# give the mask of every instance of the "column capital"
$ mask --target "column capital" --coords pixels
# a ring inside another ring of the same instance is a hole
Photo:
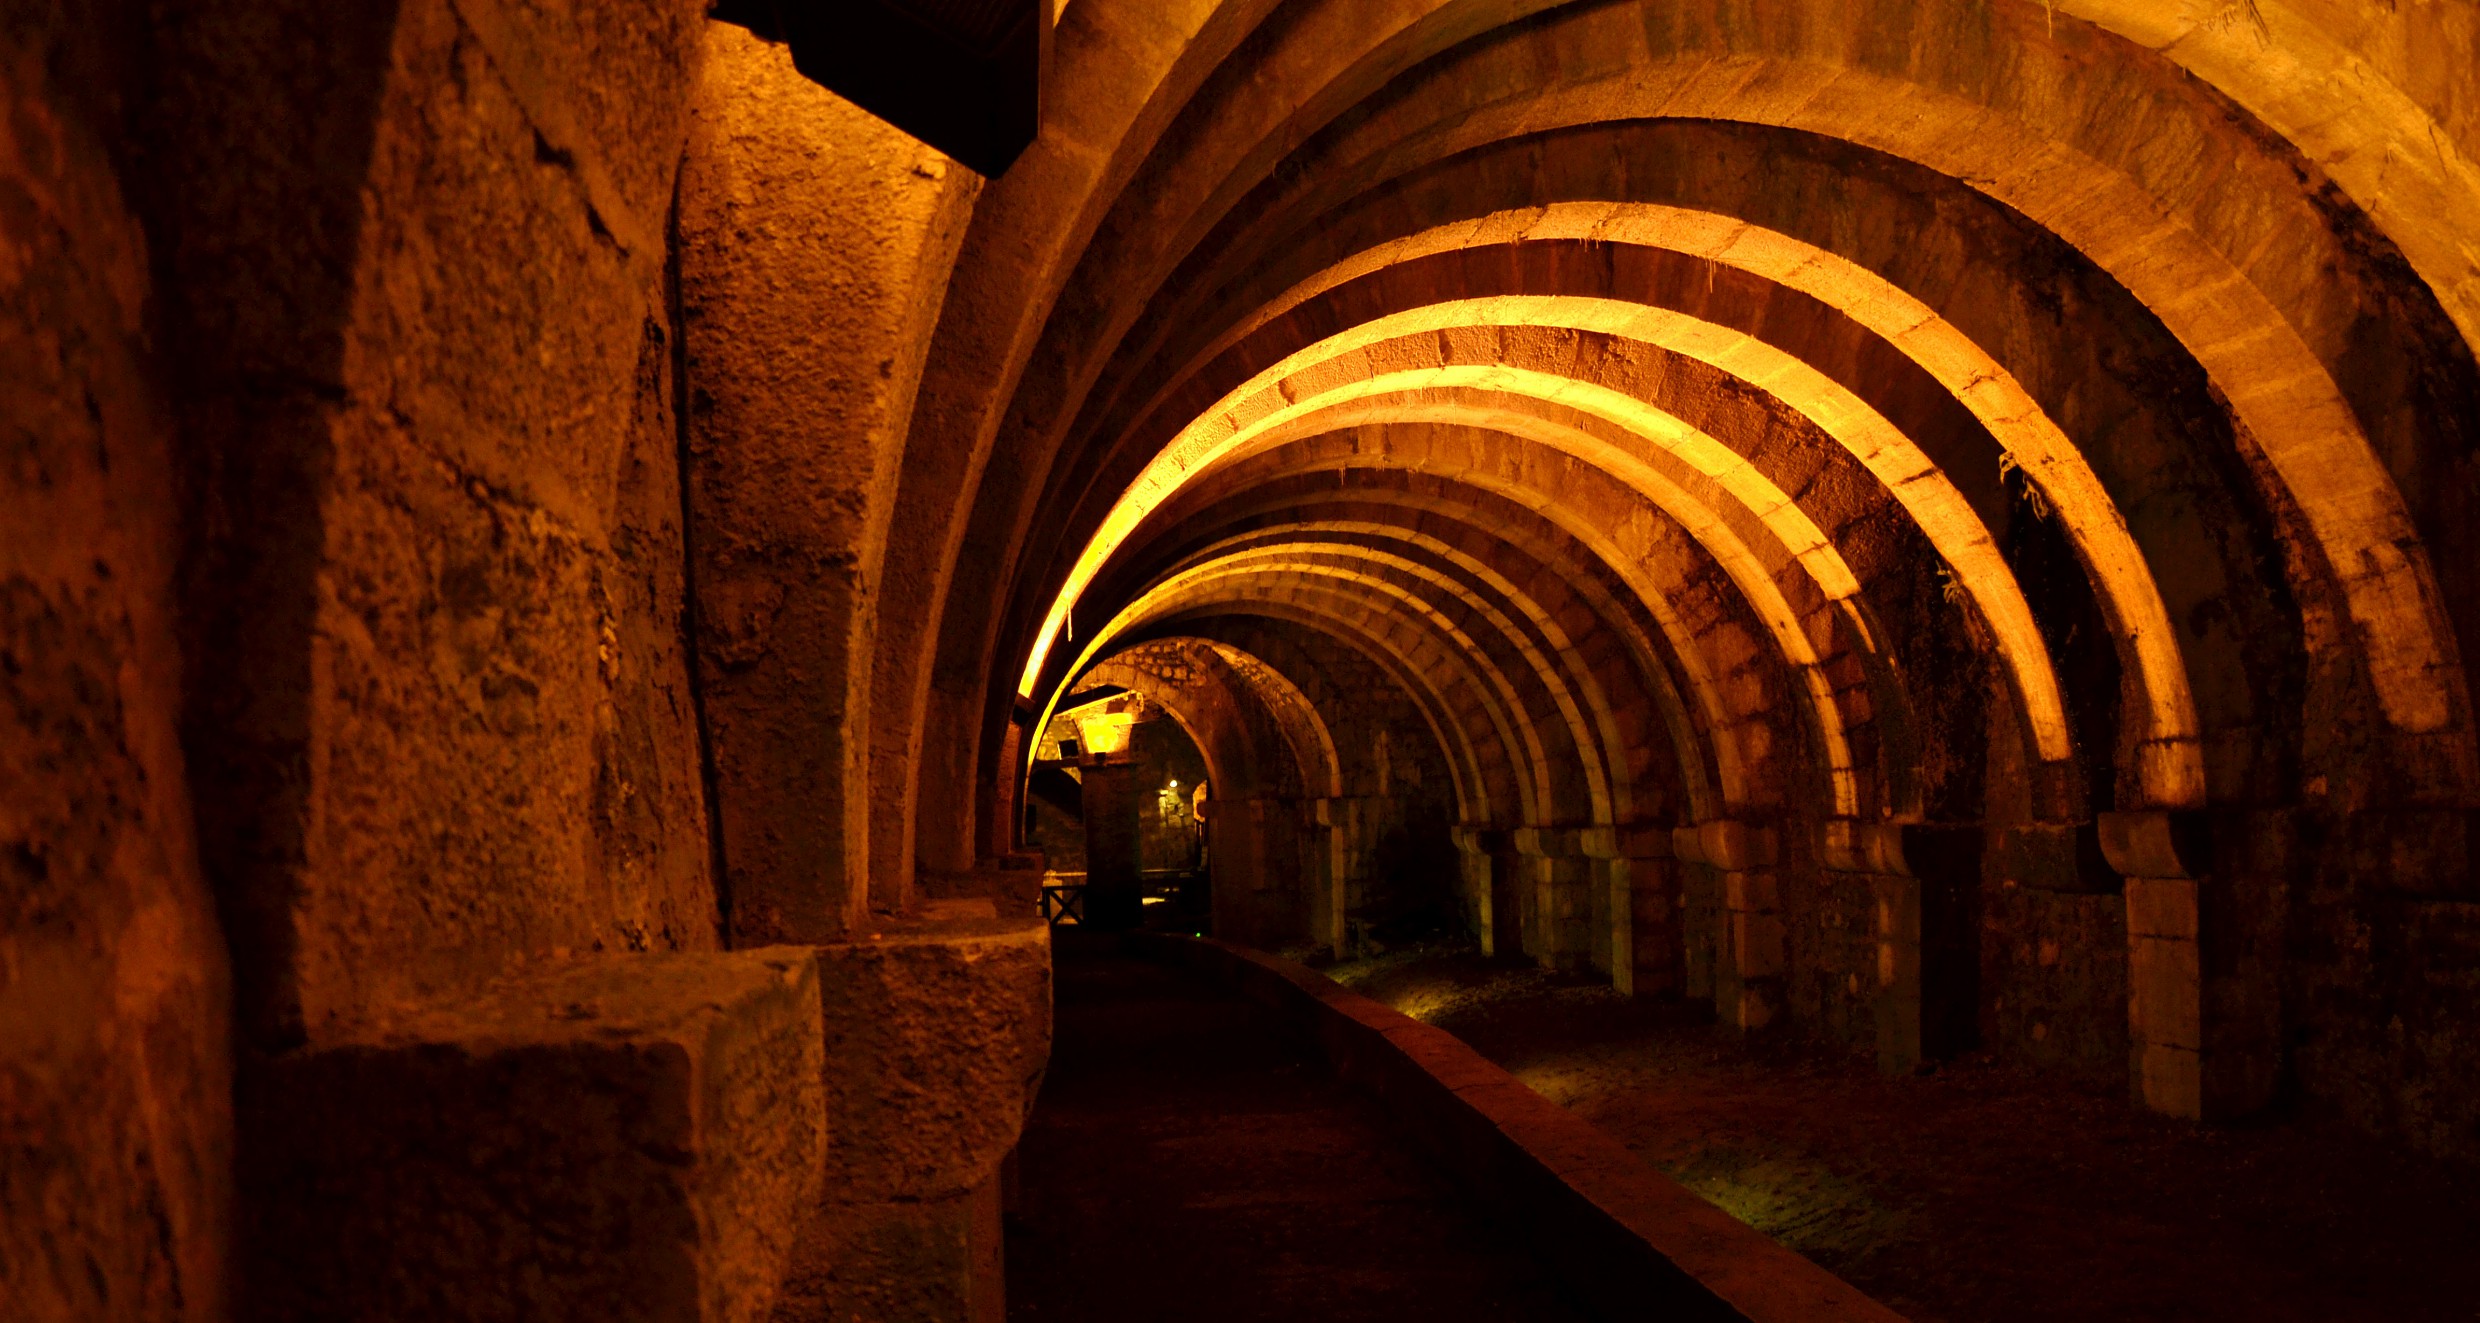
[[[1904,828],[1897,824],[1864,821],[1846,818],[1832,818],[1819,823],[1818,836],[1819,859],[1824,868],[1834,872],[1899,876],[1912,875],[1903,850]]]
[[[2210,828],[2204,814],[2195,810],[2153,810],[2106,812],[2098,815],[2097,825],[2102,853],[2114,870],[2127,877],[2166,878],[2200,878],[2211,870]]]
[[[1777,842],[1773,829],[1738,819],[1721,818],[1674,830],[1673,836],[1674,852],[1684,862],[1705,864],[1728,871],[1739,871],[1772,865],[1778,857]]]

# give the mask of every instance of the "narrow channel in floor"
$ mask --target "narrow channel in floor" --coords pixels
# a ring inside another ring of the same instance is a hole
[[[1542,1320],[1584,1319],[1541,1270],[1390,1131],[1375,1103],[1329,1074],[1313,1052],[1255,1004],[1178,971],[1127,956],[1060,950],[1056,971],[1056,1041],[1048,1074],[1021,1144],[1019,1192],[1005,1238],[1011,1320],[1179,1320],[1196,1323],[1254,1320]]]

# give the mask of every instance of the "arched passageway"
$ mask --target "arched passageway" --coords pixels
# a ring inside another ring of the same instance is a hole
[[[2298,1117],[2453,1164],[2480,1160],[2480,736],[2472,701],[2480,617],[2480,21],[2466,4],[2309,0],[1059,0],[575,3],[19,3],[0,45],[0,1026],[0,1295],[39,1319],[541,1314],[617,1307],[735,1318],[931,1299],[990,1315],[1003,1173],[1050,1046],[1042,874],[1122,867],[1142,925],[1145,847],[1212,874],[1194,926],[1324,963],[1432,945],[1701,1024],[1750,1053],[1798,1042],[1904,1079],[1975,1061],[2183,1123]],[[1090,715],[1178,732],[1182,774],[1060,735]],[[545,1196],[543,1171],[597,1171],[610,1205]],[[539,1281],[474,1244],[551,1244]]]
[[[991,465],[962,535],[990,613],[962,600],[936,647],[936,674],[984,676],[977,763],[1007,802],[1009,731],[1128,644],[1212,615],[1256,615],[1386,673],[1387,737],[1450,770],[1455,902],[1477,939],[1638,986],[1712,998],[1724,1020],[1753,1030],[1786,1020],[1874,1047],[1889,1069],[1977,1047],[2127,1087],[2143,1105],[2178,1116],[2245,1115],[2296,1089],[2384,1125],[2443,1135],[2469,1124],[2366,1081],[2377,1044],[2333,1019],[2344,982],[2391,1006],[2421,999],[2344,934],[2441,941],[2469,862],[2388,843],[2462,830],[2476,775],[2464,651],[2468,522],[2437,494],[2447,471],[2467,482],[2474,372],[2460,264],[2389,207],[2237,41],[2290,53],[2316,23],[2292,13],[2168,33],[2074,6],[1554,6],[1505,24],[1453,4],[1375,13],[1292,6],[1241,36],[1209,22],[1190,40],[1223,52],[1210,73],[1172,64],[1099,175],[1052,174],[1038,142],[1020,188],[1084,199],[1091,228],[1015,279],[1045,293],[1006,362],[948,405]],[[1122,39],[1110,8],[1063,18],[1063,51]],[[1352,920],[1329,882],[1305,882],[1331,914],[1302,926],[1342,952]],[[1282,679],[1329,719],[1361,698]],[[962,346],[998,329],[960,316],[932,344]],[[2395,1070],[2434,1069],[2444,1021]]]

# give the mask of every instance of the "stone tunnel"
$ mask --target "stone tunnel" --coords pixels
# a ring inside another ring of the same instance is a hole
[[[2454,1318],[2480,1286],[2480,892],[2480,8],[2449,0],[0,0],[0,1317],[37,1321],[1623,1318]],[[1859,1241],[1746,1194],[1766,1161],[1825,1174]]]

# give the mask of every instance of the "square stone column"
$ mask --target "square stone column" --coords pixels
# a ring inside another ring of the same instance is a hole
[[[1526,827],[1509,833],[1529,892],[1525,921],[1525,952],[1544,966],[1564,970],[1595,968],[1596,910],[1607,913],[1607,876],[1596,860],[1583,853],[1577,829]]]
[[[1100,931],[1122,931],[1136,927],[1142,918],[1142,846],[1141,815],[1152,789],[1140,784],[1142,770],[1131,760],[1097,757],[1080,768],[1087,871],[1084,910],[1084,923]]]
[[[1671,829],[1654,823],[1587,828],[1578,833],[1580,849],[1596,862],[1605,899],[1597,907],[1598,941],[1596,965],[1609,971],[1614,987],[1623,992],[1669,995],[1679,992],[1683,949],[1679,926],[1682,910]]]
[[[2137,1103],[2164,1114],[2192,1119],[2203,1119],[2203,1045],[2202,980],[2197,884],[2193,879],[2128,877],[2125,883],[2129,967],[2131,1086]]]
[[[2101,846],[2110,866],[2123,875],[2129,950],[2130,1091],[2138,1104],[2163,1114],[2191,1119],[2204,1117],[2203,1058],[2203,982],[2200,944],[2199,887],[2190,870],[2201,873],[2199,852],[2167,812],[2103,813],[2099,823]]]
[[[1458,852],[1459,874],[1467,917],[1484,956],[1497,955],[1499,944],[1498,924],[1493,891],[1494,866],[1488,838],[1491,834],[1489,828],[1468,824],[1459,824],[1452,828],[1451,838]]]
[[[2278,900],[2290,867],[2289,822],[2283,815],[2237,811],[2150,811],[2103,814],[2098,825],[2102,852],[2123,876],[2129,950],[2130,1089],[2140,1106],[2194,1120],[2243,1116],[2270,1103],[2278,1082],[2281,1050],[2278,964],[2281,937]]]
[[[1725,1024],[1745,1032],[1770,1025],[1785,1006],[1784,992],[1788,968],[1787,933],[1774,866],[1778,854],[1772,830],[1732,819],[1715,819],[1674,833],[1674,847],[1712,870],[1717,897],[1712,989],[1717,1016]]]
[[[1319,870],[1318,889],[1314,899],[1313,934],[1339,960],[1349,954],[1354,884],[1364,878],[1367,856],[1365,800],[1358,797],[1320,797],[1310,801],[1311,819],[1315,826],[1314,852]]]
[[[998,1323],[1005,1315],[1000,1210],[1002,1164],[1017,1142],[1046,1064],[1050,1045],[1051,971],[1048,926],[1029,914],[999,918],[989,901],[957,900],[935,904],[921,917],[817,951],[827,1094],[835,1129],[823,1193],[801,1218],[774,1323]]]
[[[598,956],[524,974],[427,1005],[400,1008],[344,1037],[287,1052],[244,1073],[240,1101],[243,1315],[258,1320],[338,1321],[587,1319],[756,1323],[772,1311],[803,1207],[817,1200],[828,1142],[827,1085],[834,1069],[823,1048],[818,962],[808,947],[728,953]]]
[[[1923,1061],[1950,1058],[1978,1044],[1978,896],[1988,831],[1978,824],[1942,826],[1903,825],[1835,819],[1819,824],[1818,857],[1832,884],[1865,886],[1870,892],[1875,962],[1874,1014],[1878,1068],[1889,1074],[1914,1074]]]

